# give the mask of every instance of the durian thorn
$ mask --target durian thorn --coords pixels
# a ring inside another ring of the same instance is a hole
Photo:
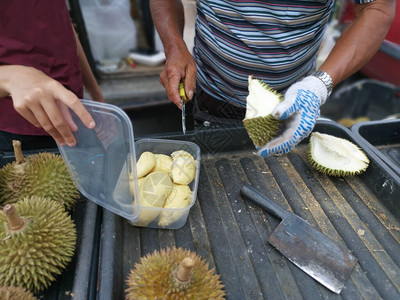
[[[27,219],[23,218],[20,217],[17,212],[13,204],[8,204],[4,206],[3,210],[8,222],[8,228],[13,232],[20,231],[24,229],[27,223]]]
[[[21,164],[25,162],[25,159],[22,152],[21,142],[18,140],[13,140],[12,142],[14,150],[15,160],[17,164]]]
[[[194,266],[195,262],[192,258],[188,257],[184,258],[180,265],[175,275],[176,278],[179,283],[186,283],[190,281],[191,277],[191,271]]]

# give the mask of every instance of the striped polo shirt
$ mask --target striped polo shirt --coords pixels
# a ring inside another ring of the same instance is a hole
[[[197,84],[210,95],[219,100],[228,101],[237,106],[245,107],[245,103],[248,92],[248,76],[251,75],[266,82],[272,87],[281,92],[297,80],[314,70],[317,52],[322,41],[323,34],[334,4],[334,0],[259,0],[255,1],[235,0],[197,0],[197,13],[194,55],[197,65]]]

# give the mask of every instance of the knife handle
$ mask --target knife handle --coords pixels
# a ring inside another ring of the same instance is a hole
[[[180,96],[184,101],[186,104],[186,96],[184,88],[184,83],[182,79],[179,84],[179,92]]]
[[[259,191],[247,184],[244,184],[241,189],[241,195],[247,198],[264,209],[272,215],[280,219],[284,219],[285,218],[291,214],[290,212],[284,209],[269,198],[266,196],[260,193]]]

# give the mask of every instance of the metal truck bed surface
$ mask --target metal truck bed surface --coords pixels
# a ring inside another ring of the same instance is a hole
[[[371,162],[366,172],[358,176],[342,178],[329,177],[318,172],[311,167],[307,159],[307,139],[299,145],[290,153],[279,157],[262,158],[254,155],[254,147],[243,128],[227,129],[211,129],[197,131],[184,137],[171,135],[161,138],[176,139],[187,139],[197,143],[202,150],[200,178],[196,204],[191,209],[188,220],[182,228],[175,230],[167,230],[133,227],[125,219],[104,210],[101,239],[101,251],[97,300],[124,299],[127,278],[131,269],[138,263],[141,257],[158,249],[175,246],[189,249],[198,253],[209,263],[210,268],[215,267],[225,287],[227,299],[343,299],[400,299],[400,178],[373,153],[369,155]],[[268,237],[280,221],[239,195],[242,183],[248,183],[281,205],[297,214],[335,241],[341,241],[359,260],[340,295],[333,293],[317,282],[290,262],[268,243]],[[350,130],[331,121],[319,121],[314,130],[345,138],[357,143]]]

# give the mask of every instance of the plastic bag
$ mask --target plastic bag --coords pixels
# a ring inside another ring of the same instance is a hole
[[[135,25],[130,15],[130,4],[129,0],[81,0],[81,7],[84,20],[93,57],[100,64],[105,61],[116,61],[128,56],[129,52],[136,47],[137,41],[137,33]]]

